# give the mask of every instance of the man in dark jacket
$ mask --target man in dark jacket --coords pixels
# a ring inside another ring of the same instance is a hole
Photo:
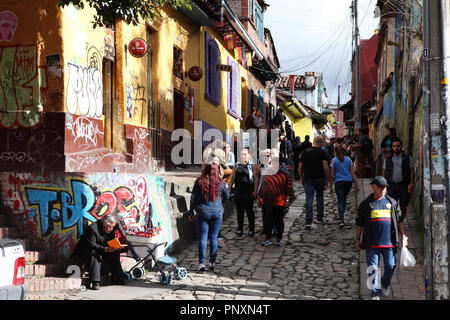
[[[102,263],[108,263],[111,268],[112,282],[114,284],[125,284],[122,267],[120,261],[120,255],[121,249],[116,249],[109,246],[107,242],[116,238],[116,232],[117,230],[124,240],[126,236],[122,228],[118,222],[115,216],[110,214],[88,226],[81,237],[75,248],[74,255],[86,258],[88,259],[88,270],[92,289],[96,290],[100,289],[100,272]]]
[[[398,204],[394,199],[386,195],[388,184],[384,177],[376,176],[371,182],[373,193],[360,203],[357,214],[355,239],[357,250],[366,249],[366,256],[368,277],[373,280],[368,285],[372,292],[372,299],[379,300],[382,295],[388,296],[390,283],[396,266],[395,254],[399,248],[400,240],[398,235],[399,231],[406,246],[407,244],[407,239]],[[384,273],[381,279],[381,289],[378,284],[379,271],[378,266],[381,254],[383,255],[384,265]]]
[[[409,195],[414,185],[415,176],[413,159],[402,150],[402,141],[396,137],[392,139],[392,151],[386,158],[383,165],[383,175],[386,179],[389,185],[387,192],[389,196],[399,201],[403,218],[406,214],[409,201]]]

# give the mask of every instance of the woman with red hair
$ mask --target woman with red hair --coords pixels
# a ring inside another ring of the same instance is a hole
[[[206,164],[202,171],[201,175],[195,182],[192,193],[190,203],[190,209],[191,217],[193,217],[195,209],[196,215],[196,220],[199,239],[198,245],[199,255],[199,264],[198,271],[205,271],[205,262],[208,233],[210,240],[210,269],[214,270],[217,255],[218,241],[218,235],[222,222],[224,209],[222,203],[222,196],[225,196],[228,200],[230,196],[226,185],[220,177],[219,166],[214,163],[210,164]]]

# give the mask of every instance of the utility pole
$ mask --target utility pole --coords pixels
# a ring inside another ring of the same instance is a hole
[[[446,209],[447,217],[447,229],[450,219],[449,200],[450,183],[450,141],[449,143],[450,135],[450,113],[449,88],[449,69],[448,62],[450,51],[450,43],[448,39],[449,23],[449,5],[448,0],[441,0],[439,4],[440,18],[440,34],[441,56],[441,80],[440,85],[441,109],[444,121],[442,121],[442,129],[443,134],[442,139],[442,148],[444,151],[443,155],[444,163],[444,176],[445,186],[444,191],[445,199],[443,204]],[[449,238],[449,234],[447,231],[447,249],[448,251]],[[447,300],[449,297],[449,291],[447,291]],[[448,260],[447,258],[447,269],[448,267]]]
[[[427,54],[424,66],[427,73],[424,84],[429,87],[429,91],[424,91],[424,121],[427,120],[427,112],[429,112],[429,128],[430,134],[424,142],[424,161],[424,197],[428,197],[426,192],[431,191],[431,199],[424,199],[424,210],[425,244],[430,240],[430,248],[424,251],[425,264],[425,284],[427,296],[434,300],[449,299],[449,272],[448,205],[447,166],[448,162],[447,155],[446,127],[449,119],[445,117],[448,113],[447,101],[448,89],[446,71],[446,60],[442,58],[447,55],[445,45],[446,19],[448,7],[442,1],[428,0],[424,9],[428,11],[425,17],[428,29],[428,38],[424,37],[424,48],[428,43]],[[428,171],[426,166],[428,157],[429,152],[430,166]],[[429,215],[427,211],[430,204]],[[425,130],[424,137],[428,134]],[[429,102],[427,100],[429,92]]]
[[[433,250],[431,232],[432,221],[431,202],[431,175],[430,170],[431,166],[430,149],[431,140],[430,117],[430,59],[430,6],[430,0],[424,0],[423,5],[423,12],[424,48],[423,57],[424,69],[423,92],[424,99],[423,106],[423,110],[424,114],[423,119],[424,128],[423,137],[423,190],[423,206],[424,228],[424,269],[425,299],[429,300],[433,299]]]
[[[358,24],[358,0],[353,1],[355,24],[355,30],[354,34],[355,40],[355,63],[356,67],[355,76],[355,105],[354,103],[355,109],[355,129],[361,129],[361,101],[360,92],[361,94],[360,85],[360,38]]]
[[[339,130],[340,124],[339,115],[340,99],[340,85],[338,85],[338,96],[337,109],[336,113],[338,125],[337,126],[335,134],[336,137],[339,137]]]

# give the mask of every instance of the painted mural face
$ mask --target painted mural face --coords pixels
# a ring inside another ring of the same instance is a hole
[[[13,39],[18,20],[17,16],[12,12],[7,10],[8,11],[4,11],[0,12],[0,41],[10,41]]]

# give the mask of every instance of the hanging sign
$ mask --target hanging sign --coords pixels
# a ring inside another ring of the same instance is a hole
[[[132,56],[138,58],[145,56],[145,55],[147,51],[147,44],[144,39],[140,38],[135,38],[131,40],[129,44],[129,51]]]
[[[194,66],[189,69],[188,74],[189,79],[193,81],[199,81],[202,77],[203,73],[202,69],[198,66]]]
[[[218,64],[216,67],[217,70],[220,71],[231,72],[232,70],[232,66],[230,65],[222,64]]]

